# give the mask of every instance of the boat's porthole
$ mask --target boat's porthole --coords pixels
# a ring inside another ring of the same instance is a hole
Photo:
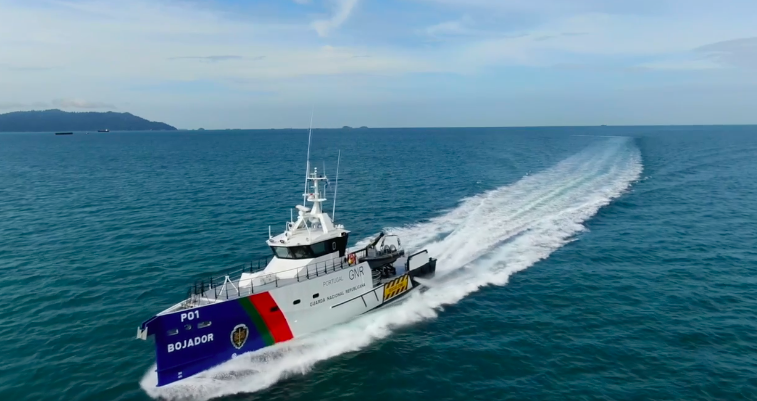
[[[209,327],[211,325],[211,321],[206,321],[198,324],[198,329],[205,328],[205,327]]]
[[[279,311],[279,307],[277,306],[273,306],[275,307],[271,307],[270,310],[271,312],[275,312]]]
[[[188,324],[184,326],[185,330],[190,330],[192,329],[192,325],[190,324]]]
[[[298,299],[292,302],[294,303],[292,304],[296,305],[300,303],[300,300]]]
[[[168,336],[172,336],[178,334],[178,329],[171,329],[173,330],[169,330],[167,333]]]
[[[319,293],[317,293],[313,295],[313,297],[314,299],[319,297]]]
[[[332,245],[332,250],[336,250],[337,246],[336,242],[333,242]]]

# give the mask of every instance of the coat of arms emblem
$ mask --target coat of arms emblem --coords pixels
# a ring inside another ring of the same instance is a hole
[[[235,326],[231,333],[231,341],[233,345],[236,349],[240,349],[245,344],[249,334],[249,328],[244,324],[240,324]]]

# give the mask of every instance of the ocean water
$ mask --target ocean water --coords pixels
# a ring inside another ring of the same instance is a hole
[[[181,299],[194,278],[228,270],[266,251],[267,230],[282,231],[291,207],[301,201],[307,134],[304,130],[81,134],[65,137],[43,134],[0,134],[0,396],[0,400],[300,400],[683,399],[712,400],[757,398],[757,127],[639,127],[314,130],[312,161],[334,179],[337,149],[342,150],[336,220],[351,229],[351,246],[385,229],[399,234],[408,249],[426,248],[440,261],[433,287],[403,303],[308,337],[246,356],[174,386],[154,389],[154,343],[134,339],[138,324]]]

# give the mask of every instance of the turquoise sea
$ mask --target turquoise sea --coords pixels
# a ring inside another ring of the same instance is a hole
[[[433,288],[398,305],[262,353],[248,355],[178,385],[155,390],[153,342],[134,339],[139,323],[183,298],[195,278],[228,270],[270,251],[264,246],[269,230],[282,231],[292,208],[303,199],[307,130],[212,131],[77,133],[71,137],[42,133],[0,133],[0,400],[339,400],[631,400],[757,400],[757,126],[691,127],[445,128],[409,129],[313,130],[312,164],[324,167],[334,184],[337,150],[342,152],[335,219],[352,231],[350,246],[383,230],[399,233],[407,249],[427,248],[439,261]]]

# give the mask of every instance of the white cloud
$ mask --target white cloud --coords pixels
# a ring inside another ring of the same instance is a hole
[[[110,103],[102,102],[98,102],[88,101],[81,99],[56,99],[51,102],[53,106],[54,106],[66,109],[73,109],[71,108],[80,109],[115,109],[116,107]]]
[[[757,69],[757,37],[730,40],[714,43],[699,47],[696,51],[707,56],[710,60],[733,66],[751,69]]]
[[[312,27],[315,29],[319,36],[324,37],[328,36],[332,31],[340,27],[350,16],[357,3],[357,0],[335,0],[335,10],[332,17],[328,19],[323,19],[317,20],[312,23]]]
[[[103,82],[131,80],[191,80],[268,79],[300,78],[317,75],[418,72],[427,71],[430,65],[407,51],[377,47],[368,48],[339,46],[332,49],[322,48],[307,44],[308,23],[286,25],[227,18],[217,11],[175,3],[157,3],[145,0],[122,2],[112,0],[63,3],[63,7],[31,8],[5,0],[0,1],[6,23],[0,25],[0,65],[50,68],[35,75],[0,74],[0,84],[21,84],[26,78],[30,88],[43,89],[45,85],[31,85],[36,82],[49,80],[49,89],[87,81],[95,86]],[[332,27],[341,24],[355,5],[355,0],[341,2]],[[368,54],[372,57],[357,57]]]
[[[434,4],[456,10],[463,10],[473,13],[479,13],[494,14],[499,16],[519,14],[520,15],[531,14],[543,17],[576,14],[588,12],[612,12],[633,9],[639,10],[647,8],[647,4],[655,4],[667,1],[668,0],[635,0],[632,7],[622,4],[625,2],[612,2],[592,0],[573,0],[569,1],[563,0],[417,0],[427,4]]]
[[[0,109],[12,109],[16,110],[33,109],[47,109],[51,108],[72,109],[117,109],[114,105],[109,103],[88,101],[81,99],[70,99],[56,99],[49,102],[0,102]]]
[[[172,110],[174,118],[199,119],[203,109],[231,110],[231,103],[242,101],[254,102],[265,93],[264,110],[294,108],[314,100],[333,99],[334,111],[342,104],[367,104],[421,96],[479,101],[478,93],[492,90],[484,81],[506,81],[525,69],[503,70],[506,66],[535,67],[519,79],[548,92],[540,82],[541,67],[577,68],[608,73],[629,68],[664,71],[688,70],[693,74],[723,74],[734,80],[742,78],[733,71],[757,67],[752,42],[733,39],[757,37],[753,16],[757,13],[755,0],[730,0],[715,9],[709,0],[639,0],[635,2],[604,2],[597,0],[417,0],[406,10],[407,1],[393,2],[390,9],[384,2],[360,3],[356,0],[323,0],[330,11],[317,19],[310,14],[315,7],[298,7],[287,1],[259,8],[275,14],[276,5],[288,11],[286,15],[267,15],[224,8],[223,2],[189,2],[173,0],[0,0],[3,22],[0,26],[0,109],[40,106],[40,99],[64,99],[68,107],[113,105],[157,120],[166,120],[158,110]],[[323,46],[313,30],[333,46]],[[454,77],[425,73],[452,73]]]
[[[216,55],[214,56],[186,56],[170,57],[169,60],[193,60],[207,62],[220,62],[227,61],[242,60],[246,58],[238,55]],[[265,58],[265,56],[258,56],[250,59],[259,60]]]
[[[706,59],[685,59],[683,60],[663,60],[647,63],[643,63],[631,68],[631,69],[642,70],[656,70],[679,71],[691,70],[689,71],[718,69],[722,68],[722,65]]]
[[[469,35],[477,32],[471,27],[475,24],[471,17],[467,15],[458,20],[448,21],[427,27],[425,30],[425,34],[433,37],[448,36]]]
[[[5,110],[9,109],[14,110],[37,109],[43,109],[49,107],[48,103],[42,102],[31,102],[27,103],[19,102],[11,102],[13,101],[6,102],[0,101],[0,110]]]
[[[724,51],[724,44],[718,48],[726,53],[715,52],[713,48],[699,50],[719,55],[708,59],[692,51],[705,43],[737,37],[747,37],[757,33],[757,27],[746,19],[736,19],[713,21],[708,15],[684,16],[640,15],[618,15],[598,13],[585,13],[545,19],[529,28],[511,31],[509,36],[503,35],[509,31],[504,30],[498,35],[468,35],[466,40],[439,50],[440,56],[449,60],[444,66],[454,71],[470,74],[491,66],[505,66],[510,65],[544,67],[559,64],[582,64],[607,61],[616,63],[628,60],[628,67],[642,67],[650,69],[665,69],[706,70],[723,66],[725,58],[734,59],[737,52],[741,64],[746,65],[755,54],[748,43],[740,43],[738,47],[732,44]],[[456,32],[462,35],[473,31],[476,27],[463,24],[437,24],[434,29],[449,33]],[[647,59],[642,65],[638,65],[640,59]]]

